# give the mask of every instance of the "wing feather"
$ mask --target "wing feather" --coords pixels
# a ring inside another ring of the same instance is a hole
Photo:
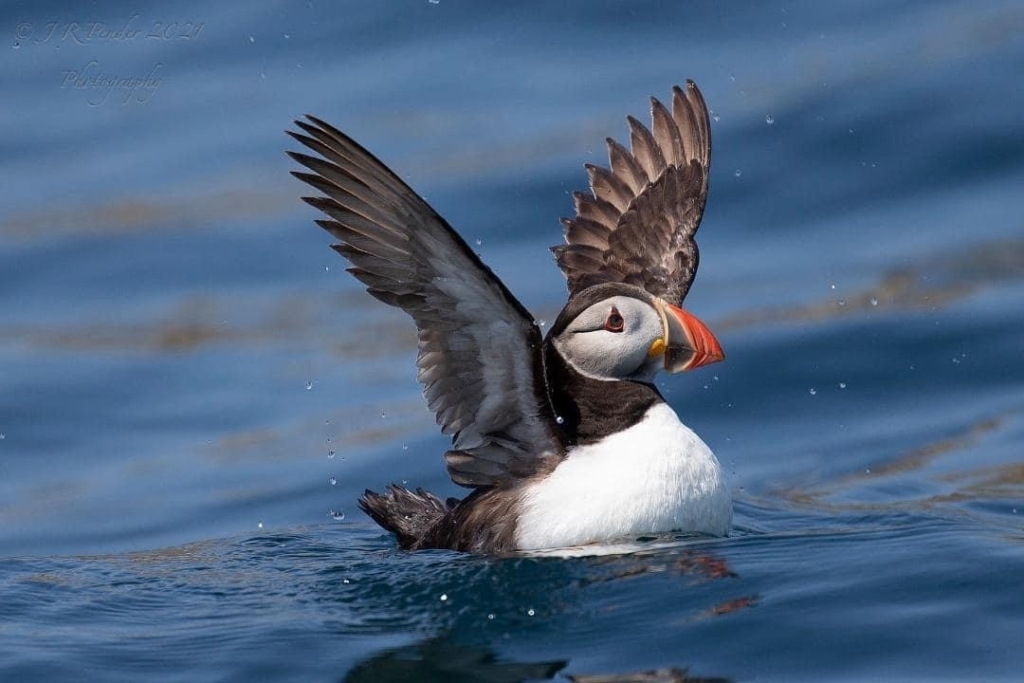
[[[578,219],[592,220],[607,228],[609,232],[615,228],[621,213],[610,203],[594,196],[575,191],[573,196]]]
[[[655,98],[651,98],[652,129],[632,117],[627,118],[630,131],[630,150],[609,139],[609,169],[586,164],[592,195],[574,193],[576,218],[563,219],[565,244],[551,248],[566,278],[571,295],[593,285],[609,282],[623,282],[638,285],[654,295],[676,303],[683,301],[695,276],[700,256],[694,237],[701,220],[707,196],[711,146],[709,113],[700,91],[692,81],[687,81],[685,91],[677,86],[672,89],[671,111]]]
[[[547,471],[565,454],[550,428],[544,387],[539,385],[541,332],[527,311],[456,233],[423,199],[358,143],[322,120],[309,116],[307,121],[295,121],[301,132],[288,131],[292,137],[318,156],[289,151],[290,156],[309,171],[294,171],[293,175],[321,193],[303,200],[329,217],[315,222],[340,242],[331,246],[352,264],[347,270],[365,285],[372,296],[411,315],[418,330],[417,379],[443,433],[453,437],[453,449],[445,457],[454,482],[468,486],[495,486]],[[608,187],[622,199],[630,194],[619,179],[609,174]],[[604,224],[577,228],[581,233],[598,229],[611,232]],[[591,201],[600,216],[609,213],[603,205]]]
[[[628,116],[627,121],[630,128],[631,150],[638,162],[644,169],[649,179],[657,179],[665,166],[665,161],[660,149],[649,130],[645,126],[632,116]]]
[[[633,197],[633,193],[627,185],[624,180],[607,169],[587,164],[586,168],[593,194],[598,199],[608,202],[621,214],[628,206]]]
[[[633,195],[639,194],[650,181],[648,174],[639,164],[634,156],[619,143],[608,137],[606,141],[609,153],[610,168],[612,173],[623,180],[628,186]]]

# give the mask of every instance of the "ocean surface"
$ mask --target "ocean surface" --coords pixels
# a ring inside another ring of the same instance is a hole
[[[0,583],[0,680],[7,681],[724,681],[1022,681],[1024,674],[1024,8],[1020,2],[513,2],[390,0],[379,2],[126,3],[12,2],[0,9],[0,55]],[[699,237],[702,264],[686,306],[717,332],[727,362],[658,382],[675,411],[718,453],[735,494],[735,533],[723,540],[677,535],[626,540],[595,555],[486,558],[439,551],[403,553],[354,506],[360,492],[392,481],[457,496],[440,459],[446,447],[414,381],[415,330],[405,315],[368,297],[330,249],[284,153],[292,119],[311,112],[347,131],[395,169],[457,228],[540,321],[552,321],[566,299],[564,282],[549,253],[589,163],[605,163],[604,137],[628,140],[627,113],[648,121],[648,100],[691,77],[714,111],[711,193]]]

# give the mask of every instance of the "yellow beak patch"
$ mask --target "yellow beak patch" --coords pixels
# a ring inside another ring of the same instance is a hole
[[[648,357],[655,357],[664,353],[666,347],[666,343],[663,338],[657,338],[651,345],[648,351]]]

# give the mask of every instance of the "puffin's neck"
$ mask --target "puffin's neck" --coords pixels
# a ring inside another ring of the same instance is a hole
[[[554,416],[556,433],[566,448],[593,443],[636,424],[642,419],[652,405],[664,400],[653,384],[627,380],[599,380],[583,375],[566,362],[548,338],[542,348],[544,377],[547,388],[547,399]]]

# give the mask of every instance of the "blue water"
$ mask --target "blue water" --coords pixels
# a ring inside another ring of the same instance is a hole
[[[423,2],[194,4],[8,3],[0,14],[7,41],[0,69],[0,363],[0,680],[130,680],[565,681],[646,671],[741,681],[992,681],[1024,678],[1024,314],[1024,9],[1016,2],[717,3],[481,3]],[[686,305],[715,329],[729,360],[661,384],[668,401],[720,456],[735,492],[736,529],[732,538],[644,538],[610,556],[481,558],[446,552],[402,553],[354,507],[361,489],[398,481],[456,495],[439,457],[445,448],[414,380],[415,335],[405,316],[366,297],[316,226],[284,152],[290,119],[312,112],[348,131],[396,169],[457,227],[540,320],[552,320],[564,301],[564,284],[548,253],[588,162],[604,163],[604,136],[626,139],[625,114],[646,117],[647,99],[690,77],[697,81],[714,113],[712,190],[699,238],[703,263]]]

